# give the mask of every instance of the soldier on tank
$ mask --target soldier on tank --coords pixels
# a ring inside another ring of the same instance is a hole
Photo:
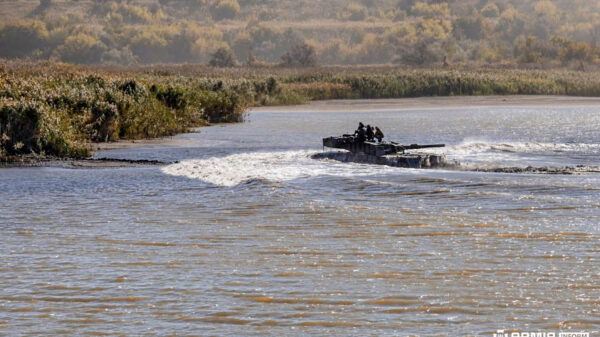
[[[357,137],[357,141],[362,143],[363,142],[365,141],[365,131],[364,124],[361,122],[359,122],[359,124],[358,128],[355,132],[355,136]]]
[[[381,129],[377,126],[375,128],[375,138],[377,139],[378,143],[381,143],[383,138],[384,138],[384,135]]]
[[[374,141],[374,135],[375,137],[374,129],[369,125],[367,125],[366,130],[366,136],[367,140],[371,142]]]

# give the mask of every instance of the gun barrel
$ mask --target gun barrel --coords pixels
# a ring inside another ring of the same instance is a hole
[[[428,148],[445,147],[445,144],[430,144],[422,145],[416,144],[412,144],[410,145],[403,145],[402,147],[405,149],[415,149]]]

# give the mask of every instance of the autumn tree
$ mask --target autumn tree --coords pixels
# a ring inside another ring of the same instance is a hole
[[[226,47],[221,47],[215,51],[212,55],[209,65],[215,67],[236,67],[236,61],[230,48]]]
[[[21,20],[5,24],[0,30],[0,57],[6,57],[11,58],[28,56],[32,51],[44,48],[46,45],[49,35],[46,25],[44,22],[36,20]]]
[[[317,65],[317,61],[316,52],[314,47],[305,43],[293,46],[290,51],[284,54],[281,59],[282,59],[281,65],[289,67],[308,67]]]
[[[237,15],[240,10],[240,6],[237,0],[221,0],[213,7],[211,11],[214,19],[217,20],[229,19],[233,19]]]

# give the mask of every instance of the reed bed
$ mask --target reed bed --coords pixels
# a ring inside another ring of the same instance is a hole
[[[49,156],[79,158],[90,156],[89,143],[168,136],[211,123],[242,122],[249,106],[288,104],[298,104],[320,99],[395,98],[429,96],[483,95],[551,95],[600,96],[600,76],[594,72],[580,72],[561,70],[512,70],[490,69],[473,70],[453,69],[403,69],[395,67],[330,67],[307,69],[251,68],[212,69],[195,65],[160,65],[132,68],[80,66],[50,62],[35,63],[7,61],[0,63],[0,161],[6,161],[25,156]]]

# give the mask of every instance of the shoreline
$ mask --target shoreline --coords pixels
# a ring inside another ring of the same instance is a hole
[[[73,159],[69,158],[45,157],[39,157],[25,157],[13,162],[0,162],[0,169],[23,168],[29,168],[50,167],[76,169],[94,168],[98,169],[103,168],[120,168],[129,167],[152,166],[157,166],[168,165],[178,163],[177,161],[171,162],[165,162],[157,160],[137,159],[100,158]]]
[[[600,106],[600,97],[563,96],[543,95],[492,95],[488,96],[442,96],[407,98],[379,99],[344,99],[311,101],[306,104],[297,105],[266,106],[250,108],[248,112],[300,112],[337,111],[360,112],[388,110],[429,109],[484,107],[547,106]]]
[[[74,169],[83,168],[120,168],[146,166],[157,166],[173,164],[178,162],[166,162],[154,160],[140,160],[124,159],[102,158],[70,159],[65,159],[53,157],[27,157],[20,160],[21,161],[7,162],[0,162],[0,169],[7,168],[34,168],[45,167],[68,168]]]
[[[421,109],[429,109],[485,107],[544,106],[596,106],[600,107],[600,97],[555,96],[537,95],[518,95],[504,96],[496,95],[494,96],[446,96],[386,99],[349,99],[317,100],[298,105],[284,105],[253,107],[248,109],[248,113],[259,112],[332,112],[336,111],[357,112]],[[142,147],[150,147],[177,146],[183,142],[172,137],[163,137],[162,138],[131,140],[123,140],[107,143],[92,143],[90,147],[94,151],[104,151]],[[207,126],[218,126],[224,123],[216,123]]]
[[[433,109],[454,108],[491,107],[572,106],[600,106],[600,97],[553,96],[535,95],[513,95],[511,96],[447,96],[389,99],[348,99],[311,101],[306,104],[256,107],[248,109],[248,113],[273,112],[291,113],[296,112],[338,112],[398,111],[414,109]],[[114,159],[98,158],[93,157],[84,159],[30,156],[23,156],[14,161],[0,162],[0,168],[35,167],[99,168],[140,166],[151,165],[164,165],[169,163],[141,160]],[[106,143],[91,143],[87,145],[95,153],[113,150],[128,149],[140,147],[166,147],[183,145],[185,141],[171,137],[131,140],[122,140]],[[221,124],[217,123],[208,126],[217,126]]]
[[[103,143],[90,143],[90,149],[94,154],[98,151],[107,151],[114,150],[127,149],[141,147],[174,147],[186,144],[182,141],[173,137],[164,137],[147,139],[125,140],[120,140],[111,142]],[[195,133],[195,131],[191,131],[189,132],[177,134],[179,135],[184,134]],[[212,125],[218,125],[217,123]]]

